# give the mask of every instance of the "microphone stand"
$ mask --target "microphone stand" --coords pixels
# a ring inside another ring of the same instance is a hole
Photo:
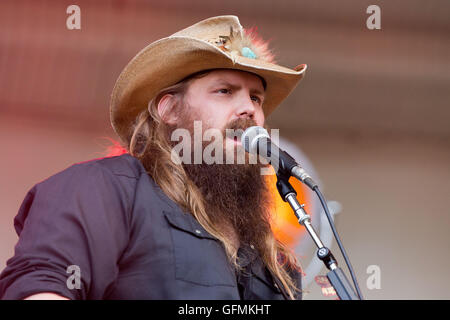
[[[297,218],[300,225],[304,226],[312,238],[318,249],[317,251],[317,255],[320,260],[324,262],[325,266],[330,270],[327,274],[328,279],[335,290],[338,296],[342,300],[359,300],[359,298],[340,267],[338,267],[337,262],[329,249],[324,245],[312,226],[310,217],[304,209],[304,204],[299,203],[296,198],[297,193],[289,182],[290,174],[287,174],[288,170],[282,170],[278,167],[277,174],[277,181],[276,185],[282,199],[286,202],[288,202]]]

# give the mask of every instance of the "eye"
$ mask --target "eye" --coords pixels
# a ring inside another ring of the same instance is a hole
[[[251,95],[252,101],[254,97],[255,98],[254,101],[258,102],[260,105],[262,103],[261,99],[257,96],[252,96]]]
[[[226,93],[224,94],[231,93],[231,90],[230,90],[226,88],[221,88],[223,89],[220,89],[216,92],[222,93]]]

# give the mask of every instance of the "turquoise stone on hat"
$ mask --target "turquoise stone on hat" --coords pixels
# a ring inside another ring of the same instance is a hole
[[[257,57],[255,53],[249,48],[247,47],[243,47],[241,51],[243,57],[244,56],[248,58],[255,59],[257,58]]]

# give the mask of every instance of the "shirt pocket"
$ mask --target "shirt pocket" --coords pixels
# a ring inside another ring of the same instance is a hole
[[[172,236],[175,265],[175,273],[176,279],[204,286],[236,286],[236,281],[234,275],[234,271],[227,258],[223,245],[216,238],[211,235],[191,216],[185,213],[173,211],[164,211],[164,214],[170,226],[171,237]]]

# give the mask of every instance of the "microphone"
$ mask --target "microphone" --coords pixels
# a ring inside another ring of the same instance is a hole
[[[317,185],[308,173],[286,152],[280,148],[274,143],[271,140],[267,130],[259,126],[252,126],[245,130],[241,137],[241,142],[247,152],[253,154],[258,155],[266,159],[274,168],[277,174],[278,174],[281,169],[283,174],[287,174],[295,177],[305,184],[313,190]]]
[[[271,140],[267,130],[258,126],[252,126],[245,130],[241,137],[241,143],[246,151],[251,154],[259,155],[269,161],[274,168],[277,174],[277,188],[283,200],[289,203],[300,224],[306,228],[318,248],[317,255],[325,264],[327,268],[331,270],[327,275],[327,277],[336,291],[340,299],[350,300],[357,299],[363,299],[356,277],[342,243],[335,227],[325,199],[320,191],[318,186],[308,174],[288,153],[281,149]],[[337,265],[336,261],[328,248],[324,247],[320,239],[317,235],[310,221],[310,217],[296,199],[296,193],[288,181],[289,176],[293,176],[305,184],[317,194],[326,214],[329,223],[337,242],[351,275],[357,293],[356,295],[342,270]]]

